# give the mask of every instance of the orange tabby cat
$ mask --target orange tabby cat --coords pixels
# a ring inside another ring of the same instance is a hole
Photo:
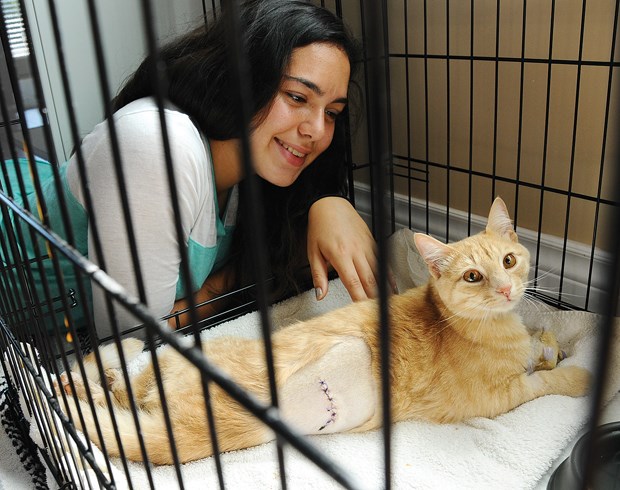
[[[547,331],[541,339],[531,337],[513,309],[523,296],[529,268],[529,252],[519,244],[504,202],[498,197],[491,207],[486,231],[448,246],[424,234],[415,234],[415,242],[431,273],[428,284],[390,298],[392,420],[415,418],[438,422],[455,422],[476,416],[493,417],[537,397],[549,394],[583,396],[587,391],[590,374],[582,367],[556,365],[559,351],[557,343]],[[281,416],[304,434],[372,430],[381,424],[379,332],[377,303],[371,300],[355,303],[313,319],[287,327],[273,334],[273,343]],[[157,352],[165,389],[168,407],[180,460],[184,462],[210,456],[212,452],[199,373],[173,349],[164,347]],[[262,341],[225,337],[203,343],[205,356],[265,403],[269,398]],[[151,364],[132,378],[132,387],[149,459],[156,464],[172,464],[172,458]],[[210,391],[221,451],[228,451],[257,445],[273,439],[273,433],[227,396],[218,386]],[[143,460],[114,344],[100,348],[125,456],[133,460]],[[112,457],[120,454],[93,358],[90,354],[84,360],[107,450]],[[99,444],[90,408],[85,402],[85,386],[77,374],[72,374],[90,438]],[[124,355],[130,359],[142,351],[142,342],[134,338],[123,341]],[[71,393],[66,374],[60,380],[66,391]],[[74,397],[68,396],[69,403],[75,411]]]

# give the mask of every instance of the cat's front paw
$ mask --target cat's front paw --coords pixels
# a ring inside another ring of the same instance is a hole
[[[584,396],[589,392],[592,379],[592,376],[590,372],[584,368],[577,366],[560,366],[552,372],[556,374],[560,381],[557,386],[559,389],[556,394],[578,397]]]

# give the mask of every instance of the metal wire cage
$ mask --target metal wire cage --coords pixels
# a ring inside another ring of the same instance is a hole
[[[391,487],[391,443],[387,292],[388,235],[401,226],[431,233],[447,241],[462,238],[480,228],[479,216],[494,196],[501,194],[515,211],[514,220],[533,253],[537,296],[556,307],[600,312],[606,320],[601,324],[590,429],[597,427],[609,356],[609,348],[618,295],[618,243],[612,231],[620,226],[617,165],[618,1],[530,2],[526,1],[335,0],[318,2],[342,16],[365,44],[361,86],[365,113],[348,142],[349,197],[370,224],[378,243],[382,365],[384,488]],[[144,297],[133,297],[77,250],[65,215],[66,241],[48,225],[45,201],[34,207],[17,197],[29,179],[35,187],[43,180],[34,163],[37,158],[48,160],[52,181],[59,183],[58,167],[90,121],[79,121],[80,109],[87,101],[71,79],[75,70],[63,29],[72,29],[58,12],[61,4],[3,0],[0,33],[7,70],[0,80],[3,129],[0,207],[7,231],[0,238],[3,266],[0,272],[0,364],[11,380],[5,392],[17,436],[28,447],[36,485],[43,485],[45,465],[61,486],[81,488],[117,487],[108,458],[97,461],[88,441],[81,440],[72,421],[63,415],[52,387],[54,378],[101,341],[116,341],[137,331],[114,331],[109,338],[99,338],[88,311],[81,329],[76,328],[77,303],[91,287],[103,290],[110,308],[128,308],[139,321],[152,353],[160,342],[168,343],[202,372],[202,387],[207,404],[214,383],[277,433],[277,455],[281,487],[287,487],[284,451],[289,444],[346,488],[355,488],[356,480],[283,422],[276,411],[278,397],[273,370],[265,256],[259,214],[252,215],[256,272],[255,299],[193,324],[190,328],[171,334],[144,304]],[[259,310],[269,369],[272,405],[262,405],[201,356],[200,331],[252,310]],[[110,118],[115,76],[105,44],[107,5],[89,0],[79,3],[92,47],[96,89],[102,99],[103,117]],[[141,32],[139,51],[158,55],[163,18],[171,7],[166,3],[146,0],[122,7],[135,10],[135,30]],[[233,14],[229,28],[230,57],[243,107],[248,107],[249,95],[243,81],[244,55],[237,42],[241,36]],[[20,395],[43,439],[42,449],[28,441],[29,426],[18,410]],[[207,24],[218,14],[219,2],[195,2],[188,11],[199,12]],[[591,477],[597,447],[590,441],[583,489]],[[246,171],[250,171],[246,114],[241,113]],[[223,489],[227,484],[219,453],[214,453],[218,484]],[[112,169],[122,185],[122,160],[116,147]],[[67,288],[63,281],[65,271],[71,269],[77,288]],[[178,458],[174,466],[179,487],[185,487]],[[213,441],[217,441],[216,423],[206,409]],[[165,426],[174,456],[174,435],[168,419]],[[165,101],[161,85],[156,99],[162,115]],[[46,277],[44,262],[51,262],[56,277]],[[187,260],[180,249],[184,277],[190,277]],[[191,346],[179,340],[182,333],[193,334]],[[257,189],[249,187],[249,200],[260,201]],[[132,250],[137,277],[141,274],[135,246]],[[150,464],[143,465],[149,482],[154,487]],[[235,12],[238,3],[230,0],[221,6]],[[172,177],[172,161],[168,150],[165,158]],[[58,65],[54,73],[49,67],[52,54]],[[47,40],[32,34],[48,30]],[[161,405],[166,406],[160,376]],[[50,80],[56,80],[57,89],[49,89]],[[176,184],[171,178],[172,204]],[[195,315],[195,303],[185,313]]]

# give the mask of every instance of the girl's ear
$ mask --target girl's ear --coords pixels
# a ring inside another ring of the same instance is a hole
[[[414,233],[414,241],[418,250],[425,261],[427,263],[430,274],[438,280],[446,264],[446,260],[452,251],[451,247],[428,235],[420,233]]]
[[[486,233],[493,233],[510,240],[516,242],[518,241],[517,235],[515,231],[506,206],[503,200],[498,196],[494,201],[491,207],[486,228]]]

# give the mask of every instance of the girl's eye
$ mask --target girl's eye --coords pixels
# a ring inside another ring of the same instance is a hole
[[[305,102],[305,98],[299,95],[293,93],[287,92],[287,96],[293,101],[297,103],[301,103]]]
[[[467,282],[471,283],[475,283],[481,281],[483,278],[482,274],[479,271],[475,270],[468,270],[470,271],[466,271],[463,275],[463,279]]]
[[[335,119],[339,116],[340,112],[332,110],[326,110],[325,112],[328,117],[333,120],[337,120]]]
[[[516,264],[516,258],[513,254],[509,254],[504,257],[503,262],[504,268],[509,269],[515,266]]]

